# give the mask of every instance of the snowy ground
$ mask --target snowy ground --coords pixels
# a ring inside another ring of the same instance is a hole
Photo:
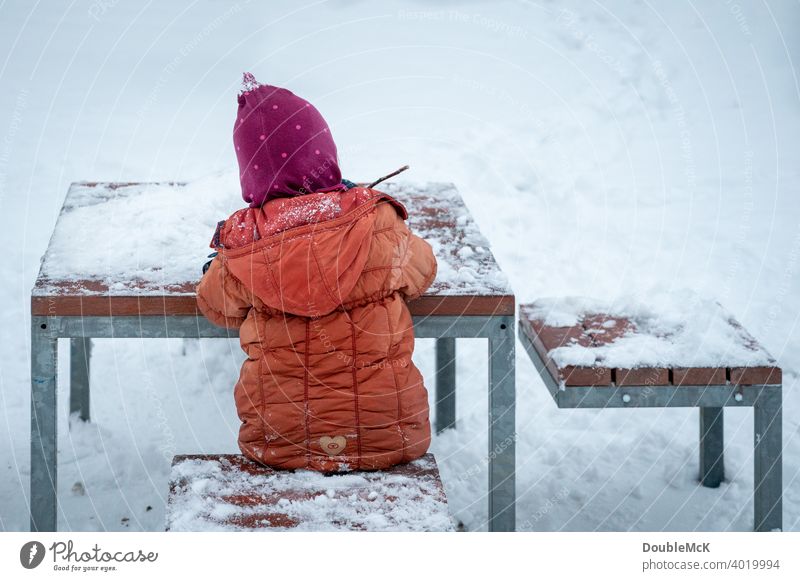
[[[308,2],[261,3],[212,1],[159,3],[86,0],[62,8],[24,1],[0,3],[0,206],[6,253],[0,267],[0,469],[0,530],[26,530],[29,468],[29,292],[65,192],[72,180],[187,180],[235,166],[230,134],[241,71],[252,70],[260,80],[289,87],[316,104],[331,122],[348,179],[371,178],[410,162],[409,179],[456,182],[521,300],[569,294],[609,299],[624,293],[646,298],[651,289],[687,288],[717,298],[784,366],[784,528],[800,530],[800,329],[800,185],[797,138],[800,133],[800,92],[793,64],[800,54],[799,5],[792,2],[527,2]],[[558,411],[522,350],[517,350],[518,528],[525,530],[748,530],[752,525],[752,421],[747,410],[728,411],[725,424],[727,482],[717,491],[697,486],[697,410]],[[237,344],[221,341],[97,341],[93,372],[93,423],[71,428],[60,422],[60,527],[66,530],[162,530],[169,459],[176,452],[234,452],[237,426],[231,391],[241,358]],[[433,441],[453,511],[469,530],[485,527],[486,441],[485,344],[461,340],[458,350],[458,429]],[[420,340],[416,359],[432,385],[432,342]],[[61,419],[66,417],[66,392],[60,387]]]

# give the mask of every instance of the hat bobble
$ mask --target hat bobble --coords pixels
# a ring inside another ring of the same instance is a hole
[[[242,87],[238,95],[238,101],[240,106],[245,104],[245,97],[246,95],[262,86],[255,78],[253,74],[246,71],[243,75],[242,83]]]
[[[253,74],[249,72],[243,73],[242,88],[242,92],[246,92],[251,91],[261,86],[261,85],[255,78]]]

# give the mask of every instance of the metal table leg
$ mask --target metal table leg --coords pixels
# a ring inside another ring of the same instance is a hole
[[[449,428],[455,428],[456,421],[455,364],[456,339],[452,337],[436,339],[436,432],[440,433]]]
[[[514,317],[494,317],[489,332],[489,512],[489,531],[515,531],[515,523],[515,356]]]
[[[70,414],[78,412],[80,421],[90,421],[90,363],[92,343],[91,337],[75,337],[70,339]]]
[[[763,388],[753,405],[754,413],[754,531],[767,531],[782,529],[782,397],[781,390]]]
[[[57,526],[57,419],[56,415],[57,391],[57,336],[45,317],[34,317],[32,321],[31,344],[31,445],[30,510],[32,531],[55,531]]]
[[[700,482],[704,487],[717,488],[724,479],[724,457],[723,453],[724,445],[724,407],[699,407],[700,457]]]

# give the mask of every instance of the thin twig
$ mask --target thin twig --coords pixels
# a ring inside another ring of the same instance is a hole
[[[399,174],[409,169],[410,165],[405,165],[391,173],[384,176],[371,183],[366,187],[370,189],[382,182]]]

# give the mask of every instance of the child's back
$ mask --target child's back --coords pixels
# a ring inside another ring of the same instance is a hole
[[[235,388],[236,405],[242,423],[239,439],[241,451],[251,459],[273,466],[327,471],[383,468],[424,455],[430,440],[427,395],[421,375],[411,360],[414,341],[412,319],[404,300],[418,296],[433,282],[437,265],[429,245],[408,231],[404,206],[377,190],[342,186],[338,167],[328,166],[320,184],[312,184],[314,193],[295,192],[285,186],[297,176],[309,181],[313,171],[303,163],[287,172],[293,153],[303,160],[308,147],[321,153],[332,145],[326,125],[294,148],[281,143],[277,148],[267,139],[243,160],[235,132],[241,170],[262,166],[270,155],[290,161],[277,165],[282,191],[269,187],[275,181],[268,178],[258,191],[247,186],[259,181],[243,174],[243,195],[252,207],[236,212],[218,228],[213,245],[220,251],[198,287],[198,306],[214,324],[240,328],[241,345],[248,355]],[[262,86],[244,95],[257,95],[259,114],[291,108],[277,125],[301,126],[309,120],[297,121],[297,111],[311,107],[284,89],[276,102],[276,88]],[[269,132],[260,119],[254,130]],[[248,125],[240,96],[240,118]],[[324,134],[325,144],[313,140]],[[283,197],[268,196],[273,190]]]

